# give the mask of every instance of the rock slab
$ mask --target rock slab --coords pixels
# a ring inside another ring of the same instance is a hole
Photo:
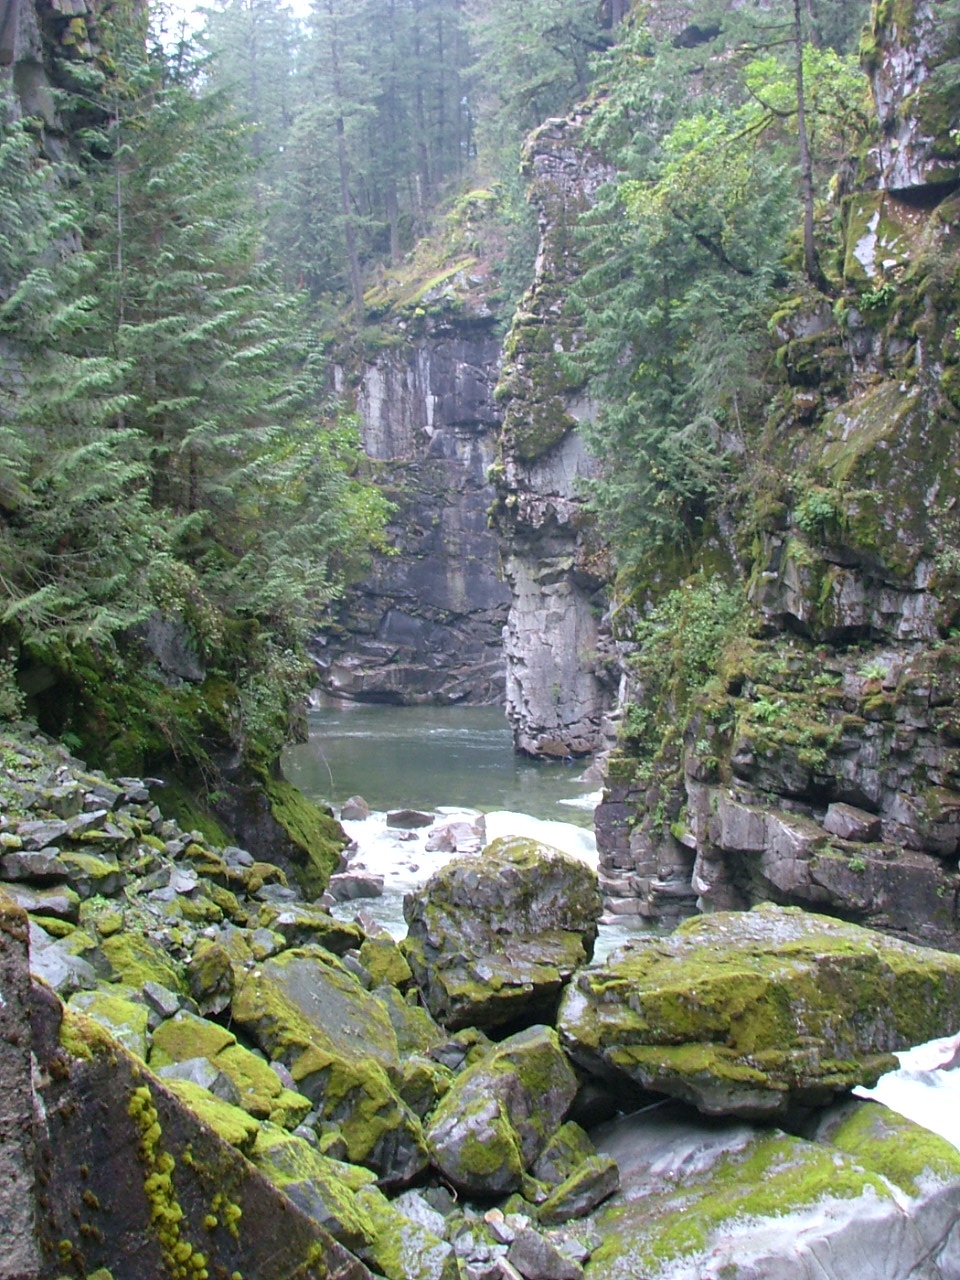
[[[558,1017],[563,1045],[579,1065],[606,1078],[678,1097],[708,1114],[763,1119],[786,1115],[798,1108],[827,1105],[834,1095],[874,1081],[897,1064],[892,1052],[934,1037],[960,1019],[960,957],[893,940],[875,932],[792,908],[765,906],[746,912],[727,912],[687,921],[671,936],[638,939],[610,957],[604,966],[584,971],[567,990]]]

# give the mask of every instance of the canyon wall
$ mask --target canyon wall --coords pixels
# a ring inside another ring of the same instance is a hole
[[[499,367],[500,341],[493,316],[442,314],[423,323],[419,334],[362,359],[349,392],[356,400],[364,450],[388,496],[397,504],[388,532],[395,554],[376,557],[372,572],[351,593],[334,626],[315,647],[325,693],[359,700],[403,704],[502,701],[504,682],[501,637],[509,594],[500,577],[498,545],[488,526],[488,510],[495,494],[486,474],[494,459],[500,416],[492,395]]]
[[[673,755],[642,760],[627,740],[613,758],[597,825],[608,908],[667,926],[687,914],[770,900],[816,908],[942,947],[959,950],[960,740],[955,708],[960,690],[960,649],[956,637],[960,580],[960,474],[955,449],[960,403],[954,285],[960,257],[960,154],[956,134],[956,92],[949,78],[930,74],[950,56],[935,0],[912,5],[880,4],[863,47],[879,118],[856,184],[841,206],[843,249],[834,298],[808,289],[785,301],[771,322],[778,374],[768,415],[751,436],[748,476],[733,538],[744,576],[726,570],[730,586],[743,587],[752,622],[726,648],[714,677],[674,736]],[[651,690],[633,687],[627,695],[667,722],[672,709]]]
[[[610,177],[609,168],[582,146],[583,114],[549,120],[528,139],[523,162],[539,217],[540,243],[533,284],[521,302],[504,347],[504,367],[496,395],[504,410],[500,455],[494,474],[497,487],[496,523],[501,538],[504,573],[512,594],[504,642],[507,671],[507,708],[517,749],[537,757],[583,756],[597,750],[603,743],[603,718],[614,694],[608,676],[609,636],[603,622],[608,561],[583,509],[581,480],[591,474],[592,462],[577,425],[594,412],[579,375],[566,358],[577,348],[578,332],[564,293],[580,269],[574,231],[578,216],[588,207],[597,188]]]

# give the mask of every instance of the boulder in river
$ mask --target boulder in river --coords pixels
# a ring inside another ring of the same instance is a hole
[[[798,1108],[822,1106],[856,1085],[870,1085],[897,1065],[892,1052],[931,1039],[960,1020],[960,956],[919,947],[843,922],[791,908],[763,906],[748,912],[727,912],[686,921],[671,936],[637,938],[600,966],[582,972],[566,992],[558,1015],[562,1041],[578,1065],[601,1076],[680,1098],[709,1114],[764,1119],[786,1115]]]
[[[493,841],[480,856],[465,855],[451,860],[420,889],[404,898],[404,914],[410,930],[403,946],[415,978],[432,1015],[449,1028],[470,1026],[487,1027],[552,1022],[560,992],[576,970],[591,958],[602,904],[596,874],[583,863],[533,840],[516,838]]]

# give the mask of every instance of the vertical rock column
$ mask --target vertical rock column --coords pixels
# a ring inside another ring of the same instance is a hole
[[[505,344],[505,364],[496,396],[504,408],[500,461],[495,469],[498,497],[496,508],[504,575],[512,593],[504,640],[507,675],[507,707],[517,749],[534,756],[586,755],[601,746],[601,719],[613,693],[606,683],[601,653],[606,644],[600,624],[605,605],[606,558],[583,510],[578,481],[591,472],[592,461],[577,427],[593,412],[580,378],[567,359],[577,346],[578,334],[564,297],[580,271],[574,236],[575,222],[609,173],[597,158],[583,148],[581,137],[584,115],[548,120],[528,141],[524,163],[539,211],[540,239],[534,283],[522,301]]]

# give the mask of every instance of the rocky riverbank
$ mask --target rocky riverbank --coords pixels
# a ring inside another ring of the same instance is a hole
[[[346,1280],[566,1280],[674,1276],[775,1277],[818,1275],[946,1278],[960,1273],[960,1152],[929,1132],[849,1093],[893,1065],[892,1051],[960,1025],[960,959],[792,909],[720,914],[590,963],[601,905],[595,874],[581,863],[529,841],[505,840],[454,858],[405,904],[410,935],[399,945],[381,928],[336,920],[253,850],[218,847],[164,817],[142,779],[106,779],[39,735],[0,738],[0,1212],[4,1277],[342,1277]]]

